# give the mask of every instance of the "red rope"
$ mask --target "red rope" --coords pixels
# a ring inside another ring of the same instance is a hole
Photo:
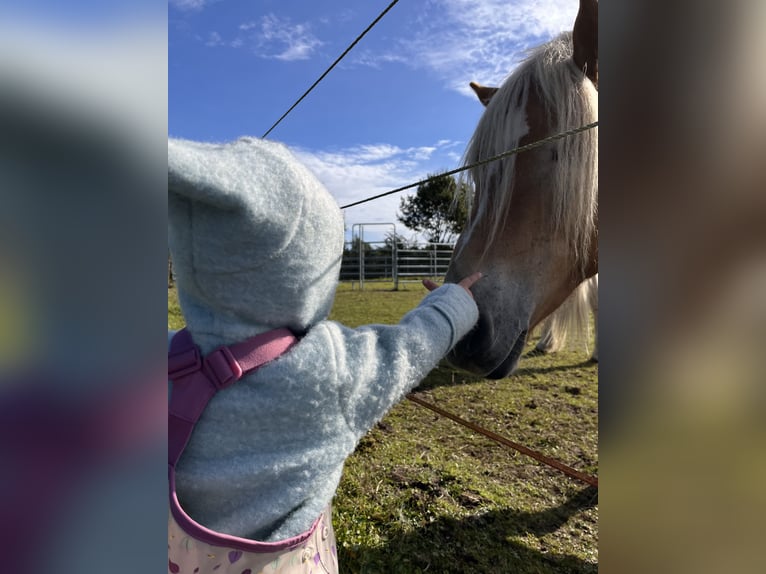
[[[598,489],[598,477],[585,474],[570,467],[556,460],[524,446],[509,440],[493,432],[485,429],[438,407],[422,399],[414,394],[410,394],[406,397],[415,403],[427,408],[440,415],[450,419],[494,441],[509,447],[551,467],[561,471],[571,477],[584,482]]]

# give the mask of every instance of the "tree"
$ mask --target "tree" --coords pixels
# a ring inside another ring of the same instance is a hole
[[[344,253],[359,255],[360,251],[365,254],[370,253],[373,249],[369,242],[363,241],[360,236],[354,235],[351,241],[349,247],[348,242],[344,247]]]
[[[386,249],[391,250],[395,244],[397,250],[413,250],[418,249],[418,239],[414,236],[409,238],[395,233],[390,232],[385,235],[384,244]]]
[[[447,243],[453,241],[462,230],[467,217],[466,204],[467,185],[463,183],[458,184],[452,176],[438,176],[418,186],[415,196],[403,197],[400,202],[400,211],[397,215],[398,220],[410,229],[423,233],[431,243]]]

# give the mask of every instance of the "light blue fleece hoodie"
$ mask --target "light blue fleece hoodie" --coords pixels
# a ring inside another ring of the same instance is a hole
[[[432,292],[396,326],[372,325],[352,330],[327,319],[335,295],[343,247],[343,220],[336,202],[314,176],[281,144],[245,137],[231,144],[208,144],[169,139],[169,240],[181,305],[188,329],[204,353],[278,327],[287,327],[303,338],[290,351],[216,395],[207,406],[176,469],[177,491],[182,506],[197,521],[218,532],[264,541],[276,541],[305,532],[333,498],[346,460],[362,436],[411,390],[474,325],[479,315],[473,299],[460,285],[445,285]]]

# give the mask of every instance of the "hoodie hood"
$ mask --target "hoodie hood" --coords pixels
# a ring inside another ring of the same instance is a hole
[[[216,144],[170,139],[168,143],[168,204],[169,242],[181,307],[190,332],[205,353],[222,344],[230,344],[274,328],[285,327],[300,335],[328,316],[334,299],[343,251],[344,235],[343,219],[338,205],[323,185],[282,144],[253,138],[243,138],[233,143]]]

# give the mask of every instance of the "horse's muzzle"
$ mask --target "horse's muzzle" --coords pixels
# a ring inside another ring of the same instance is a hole
[[[453,366],[490,379],[501,379],[512,373],[517,366],[526,343],[528,330],[524,329],[513,332],[498,333],[490,318],[481,314],[477,326],[460,341],[447,356],[448,362]]]

